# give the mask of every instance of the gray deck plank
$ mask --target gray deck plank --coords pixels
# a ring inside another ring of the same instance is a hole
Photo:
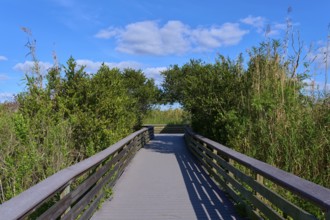
[[[111,219],[118,220],[142,219],[140,220],[175,219],[239,219],[238,215],[234,213],[234,208],[223,192],[219,190],[200,167],[198,163],[192,157],[186,148],[182,134],[163,134],[161,135],[156,135],[155,139],[138,152],[118,181],[114,189],[114,195],[112,200],[104,202],[100,210],[97,211],[92,218],[94,220]]]

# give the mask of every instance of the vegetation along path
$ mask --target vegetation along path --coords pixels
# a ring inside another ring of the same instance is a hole
[[[114,196],[112,200],[105,202],[100,210],[95,213],[92,219],[145,219],[240,219],[235,213],[233,206],[222,191],[215,185],[192,157],[185,146],[183,135],[179,134],[162,134],[154,136],[156,138],[139,151],[114,188]]]

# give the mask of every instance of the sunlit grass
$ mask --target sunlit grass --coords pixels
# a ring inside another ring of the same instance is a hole
[[[188,113],[181,109],[170,109],[166,110],[154,109],[155,110],[151,110],[144,120],[144,124],[189,124],[190,120],[189,115]]]

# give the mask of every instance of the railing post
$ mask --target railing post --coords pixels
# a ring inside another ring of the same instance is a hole
[[[233,168],[234,166],[234,160],[230,158],[228,158],[228,164],[232,166]],[[233,178],[234,176],[234,174],[228,170],[227,171],[228,175]],[[232,183],[231,185],[229,181],[225,181],[228,186],[232,186]]]
[[[139,146],[139,140],[138,142],[139,136],[137,135],[134,139],[134,146],[133,151],[137,151],[137,150]]]
[[[264,180],[263,176],[259,175],[261,174],[256,173],[255,176],[255,180],[262,185],[264,184]],[[255,192],[256,197],[260,199],[262,199],[262,196],[257,192]]]
[[[212,149],[214,150],[212,151],[214,155],[217,155],[217,150],[216,149]],[[213,159],[214,164],[218,165],[217,162],[217,160],[215,159]],[[217,173],[217,171],[215,167],[213,169],[214,174],[215,173]]]
[[[256,182],[261,183],[259,184],[264,185],[264,178],[263,176],[259,174],[254,171],[251,172],[254,174],[254,178]],[[258,193],[258,192],[253,189],[254,194],[256,197],[257,198],[260,200],[264,199],[263,198],[262,195]],[[283,213],[283,217],[286,218],[287,218],[287,214],[285,213]],[[261,211],[257,208],[254,209],[260,212]]]
[[[149,133],[149,129],[144,132],[145,140],[145,144],[147,144],[150,140]]]
[[[60,195],[60,199],[64,198],[66,195],[70,193],[71,189],[71,182],[69,182],[69,183],[64,189],[61,193]],[[69,212],[71,208],[70,209],[70,205],[64,212],[61,216],[61,218],[63,218],[65,214]]]
[[[144,136],[142,132],[140,135],[139,133],[139,149],[138,150],[142,148],[144,144]]]
[[[206,158],[206,153],[205,148],[207,148],[207,144],[203,142],[202,144],[203,148],[202,150],[203,158],[202,158],[205,162],[206,163],[208,164],[205,158]],[[197,139],[196,141],[198,142]]]
[[[135,147],[133,152],[139,151],[138,150],[140,147],[140,138],[141,140],[140,135],[137,135],[136,138],[135,142],[136,141]]]
[[[229,164],[234,167],[234,160],[230,158],[229,157],[228,162]],[[234,177],[234,174],[233,173],[229,171],[228,174],[229,172],[229,176]]]

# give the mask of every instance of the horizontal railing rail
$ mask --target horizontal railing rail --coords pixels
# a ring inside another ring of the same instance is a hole
[[[184,131],[184,127],[187,125],[179,124],[146,124],[146,126],[150,126],[154,127],[154,133],[157,134],[165,134],[182,133],[183,135]]]
[[[188,127],[185,130],[185,137],[188,148],[197,158],[210,175],[229,195],[238,204],[238,207],[243,207],[245,214],[252,218],[284,219],[288,218],[299,219],[315,219],[319,218],[323,219],[330,220],[330,189],[321,186],[279,169],[268,164],[242,154],[195,133]],[[296,195],[306,202],[313,203],[320,213],[317,217],[280,195],[275,189],[277,187],[289,191],[291,195]]]
[[[0,205],[0,219],[4,220],[32,218],[33,219],[76,219],[77,217],[81,219],[89,219],[97,208],[103,198],[111,194],[110,189],[113,186],[137,151],[153,138],[154,134],[153,127],[146,127],[128,136],[101,152],[76,164],[62,170],[58,172],[6,202]]]

